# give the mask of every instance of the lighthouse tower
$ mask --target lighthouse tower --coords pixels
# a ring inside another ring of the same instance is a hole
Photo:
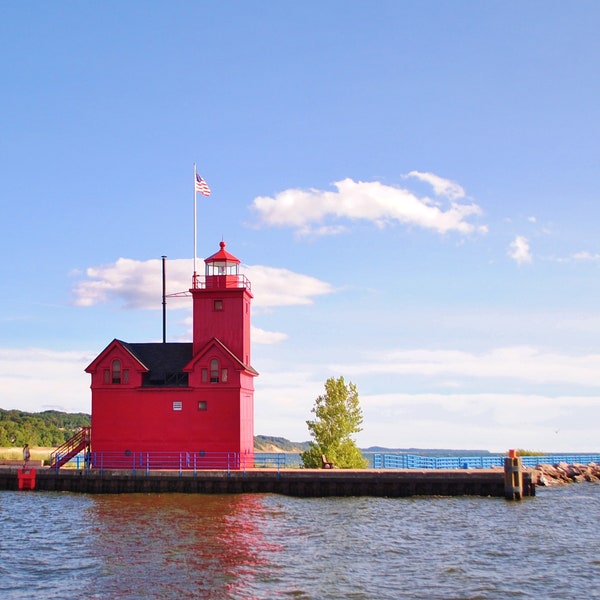
[[[227,251],[225,242],[221,240],[219,251],[205,260],[205,275],[203,283],[194,279],[194,287],[190,289],[193,299],[193,359],[186,370],[190,370],[190,385],[194,387],[214,405],[213,410],[218,411],[219,418],[214,424],[214,444],[224,449],[234,447],[245,457],[253,456],[254,440],[253,422],[254,404],[254,385],[253,380],[257,373],[251,366],[250,345],[250,312],[252,295],[250,281],[239,272],[240,260]]]
[[[193,341],[189,343],[133,343],[114,339],[85,370],[91,374],[92,407],[91,448],[93,465],[113,468],[243,468],[254,464],[254,377],[258,375],[250,364],[250,308],[252,297],[250,281],[239,272],[240,261],[226,250],[226,243],[221,241],[219,251],[205,260],[205,275],[202,279],[194,274],[191,292],[193,304]]]

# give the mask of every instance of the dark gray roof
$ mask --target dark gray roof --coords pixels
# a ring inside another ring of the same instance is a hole
[[[161,377],[167,374],[178,373],[182,372],[184,367],[192,360],[192,343],[129,343],[120,341],[122,345],[130,351],[132,355],[140,361],[144,366],[148,368],[153,377],[157,376]]]

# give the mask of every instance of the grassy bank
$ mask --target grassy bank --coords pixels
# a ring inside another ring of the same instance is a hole
[[[13,460],[21,460],[23,457],[22,447],[0,447],[0,459]],[[30,447],[30,456],[32,460],[38,460],[49,461],[50,453],[56,448],[52,447]]]

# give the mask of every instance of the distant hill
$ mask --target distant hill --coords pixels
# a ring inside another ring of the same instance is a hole
[[[258,452],[273,452],[277,453],[284,452],[304,452],[309,446],[309,442],[292,442],[282,437],[275,437],[271,436],[257,435],[254,439],[254,449]]]
[[[17,410],[6,410],[0,409],[0,447],[20,447],[27,443],[33,446],[51,447],[60,445],[69,439],[82,427],[90,426],[90,415],[83,413],[67,413],[51,410],[38,413],[30,413]]]
[[[390,448],[378,446],[372,446],[367,448],[361,448],[362,453],[400,453],[415,454],[423,456],[485,456],[493,454],[486,450],[444,449],[408,448]],[[309,442],[293,442],[281,437],[276,437],[259,435],[255,437],[255,451],[260,452],[304,452],[309,446]]]

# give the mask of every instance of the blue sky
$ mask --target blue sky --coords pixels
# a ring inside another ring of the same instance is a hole
[[[326,2],[131,2],[0,3],[0,164],[1,186],[0,407],[36,411],[50,409],[90,412],[89,378],[82,370],[115,337],[131,342],[161,341],[161,255],[166,255],[169,294],[190,287],[193,258],[193,163],[212,188],[210,199],[198,198],[198,257],[214,254],[223,238],[253,284],[253,366],[261,373],[255,382],[255,433],[309,440],[305,421],[328,376],[342,376],[358,385],[365,428],[356,438],[360,446],[464,448],[500,451],[513,447],[550,451],[598,451],[600,411],[600,257],[598,183],[600,124],[600,5],[596,2],[419,2],[330,0]],[[190,299],[172,298],[168,305],[168,340],[190,341]]]

